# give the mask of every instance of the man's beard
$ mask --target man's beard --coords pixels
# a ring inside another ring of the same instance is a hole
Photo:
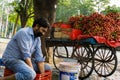
[[[35,38],[38,37],[40,37],[44,35],[40,32],[36,32],[38,33],[34,33]]]

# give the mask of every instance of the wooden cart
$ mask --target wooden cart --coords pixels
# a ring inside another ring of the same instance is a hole
[[[117,63],[116,50],[115,48],[107,45],[103,43],[98,43],[94,38],[90,37],[91,38],[88,38],[77,40],[64,39],[46,38],[46,46],[49,47],[53,47],[53,63],[57,70],[58,69],[59,71],[59,64],[60,62],[69,61],[74,61],[80,64],[80,70],[79,79],[84,79],[88,77],[92,74],[93,70],[95,70],[95,71],[99,76],[106,77],[112,75],[115,71],[117,67]]]

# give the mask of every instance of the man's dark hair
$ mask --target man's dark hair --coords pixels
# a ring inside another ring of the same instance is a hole
[[[37,23],[39,26],[40,27],[45,27],[43,28],[49,27],[50,27],[50,26],[47,19],[46,19],[42,17],[40,18],[38,18],[34,20],[32,27],[35,27]]]

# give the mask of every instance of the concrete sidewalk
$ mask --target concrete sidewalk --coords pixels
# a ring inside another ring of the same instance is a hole
[[[10,40],[11,39],[0,38],[0,58],[1,58],[4,51],[7,45],[7,44]]]
[[[1,38],[0,39],[0,43],[8,43],[10,40],[11,39]]]

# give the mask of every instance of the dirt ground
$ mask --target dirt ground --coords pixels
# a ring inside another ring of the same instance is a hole
[[[117,71],[116,69],[115,73],[110,76],[106,78],[100,77],[95,73],[93,72],[91,76],[88,78],[84,80],[120,80],[120,51],[116,51],[118,52],[115,54],[117,54],[118,62]],[[10,39],[6,39],[0,38],[0,58],[1,58],[4,51],[6,47],[6,46]],[[59,80],[59,71],[58,71],[55,69],[53,64],[50,65],[54,67],[53,68],[52,80]],[[3,69],[0,69],[0,77],[3,73]]]

